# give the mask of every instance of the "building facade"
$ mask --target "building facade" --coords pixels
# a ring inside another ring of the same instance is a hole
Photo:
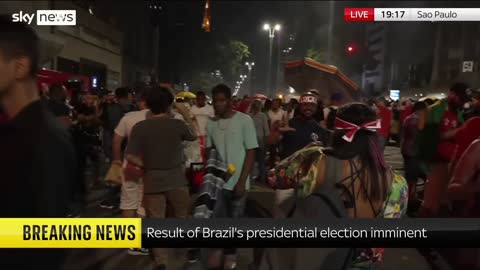
[[[124,85],[133,86],[140,84],[147,84],[158,80],[159,52],[160,45],[159,28],[159,17],[163,15],[162,12],[165,7],[161,1],[127,1],[121,2],[108,0],[106,1],[95,1],[94,12],[99,16],[114,22],[115,26],[123,33],[123,45],[122,52],[123,58],[122,79]]]
[[[473,88],[480,88],[480,67],[479,63],[480,57],[480,25],[477,23],[463,22],[465,23],[446,23],[438,24],[435,34],[435,42],[433,68],[431,80],[431,84],[433,88],[445,89],[454,82],[465,82]]]
[[[36,30],[41,41],[41,63],[44,68],[88,76],[91,82],[90,87],[94,92],[104,88],[113,90],[122,84],[122,46],[123,36],[121,32],[112,25],[98,18],[87,10],[69,1],[2,1],[0,4],[0,10],[7,14],[11,14],[21,11],[23,12],[34,13],[38,10],[52,9],[63,10],[76,10],[76,25],[72,26],[39,26],[34,23],[32,25]]]

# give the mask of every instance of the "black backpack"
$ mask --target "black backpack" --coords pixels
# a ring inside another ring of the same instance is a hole
[[[294,206],[289,215],[289,218],[320,218],[324,220],[343,218],[348,218],[345,204],[340,195],[339,184],[342,180],[342,160],[337,159],[326,155],[325,158],[325,181],[324,185],[305,198],[297,198]],[[354,253],[354,249],[348,248],[296,248],[296,269],[303,269],[307,270],[312,269],[344,270],[350,268]]]
[[[258,270],[290,270],[294,269],[311,270],[325,269],[332,270],[345,270],[350,268],[355,254],[355,249],[349,248],[274,248],[264,250],[259,265]],[[296,198],[294,206],[289,212],[288,218],[307,219],[317,218],[323,220],[343,218],[347,218],[347,212],[343,201],[340,196],[340,192],[338,186],[342,179],[342,161],[325,155],[326,161],[326,176],[324,185],[313,193],[304,198]]]
[[[334,107],[329,107],[330,112],[329,113],[327,117],[326,122],[327,129],[332,130],[334,130],[335,124],[335,120],[337,112],[337,109],[333,108]]]
[[[117,103],[112,103],[114,104],[104,104],[103,108],[102,121],[106,130],[113,131],[116,127],[120,121],[123,116],[127,113],[133,111],[133,107],[131,106],[126,107],[121,105]]]

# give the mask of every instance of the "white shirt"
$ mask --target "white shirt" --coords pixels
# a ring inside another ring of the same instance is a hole
[[[207,123],[209,119],[210,118],[214,117],[214,110],[212,106],[208,105],[201,107],[195,105],[191,107],[191,112],[195,117],[199,127],[198,135],[203,136],[206,134],[206,129]]]
[[[287,111],[288,117],[287,121],[288,120],[290,120],[294,118],[295,110],[292,110],[288,115],[288,113]]]
[[[272,125],[277,121],[284,121],[286,117],[286,112],[282,109],[278,109],[277,112],[273,112],[271,109],[268,113],[268,117],[270,121],[271,126]]]
[[[150,110],[146,109],[145,110],[129,112],[123,116],[114,131],[118,136],[125,137],[129,137],[132,129],[137,123],[142,121],[146,119],[147,114]]]
[[[339,107],[337,106],[331,106],[327,107],[323,109],[324,119],[326,121],[331,110],[330,108],[335,108],[333,109],[338,110]]]

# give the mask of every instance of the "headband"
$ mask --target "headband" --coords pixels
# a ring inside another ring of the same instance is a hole
[[[299,103],[312,103],[317,104],[317,98],[315,96],[309,95],[305,95],[301,97]]]
[[[336,117],[335,122],[335,129],[342,130],[347,130],[347,133],[342,137],[345,141],[350,142],[352,142],[357,132],[361,129],[369,130],[371,131],[375,131],[381,128],[381,123],[380,119],[362,124],[362,125],[358,126],[352,123],[346,121]]]

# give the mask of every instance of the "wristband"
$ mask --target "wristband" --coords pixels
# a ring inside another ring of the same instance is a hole
[[[113,162],[112,160],[112,164],[123,165],[122,161],[118,160],[114,160]]]

